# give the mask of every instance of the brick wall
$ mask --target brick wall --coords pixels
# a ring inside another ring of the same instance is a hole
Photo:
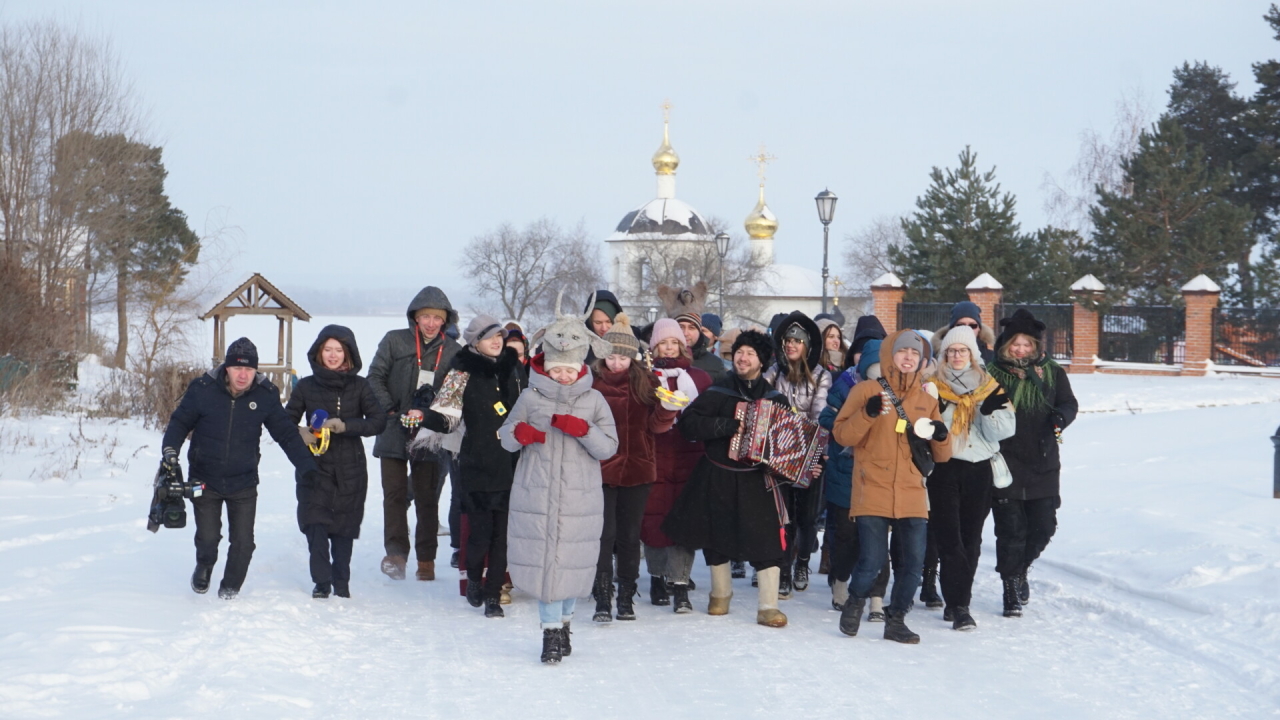
[[[1206,368],[1212,356],[1212,334],[1213,312],[1219,304],[1219,293],[1207,291],[1183,291],[1186,310],[1185,351],[1182,375],[1201,376],[1206,375]]]
[[[871,290],[873,303],[873,312],[884,327],[887,333],[894,333],[898,328],[898,307],[905,297],[905,288],[900,286],[873,286]]]
[[[1101,320],[1099,314],[1084,304],[1095,298],[1094,293],[1078,292],[1073,310],[1073,354],[1069,372],[1076,374],[1087,374],[1094,373],[1096,369],[1093,362],[1099,351],[1100,343]]]
[[[998,306],[1002,303],[1003,289],[968,289],[967,293],[970,301],[979,306],[981,313],[981,322],[984,326],[992,329],[998,336],[1000,327],[999,322],[1000,318],[996,316]]]

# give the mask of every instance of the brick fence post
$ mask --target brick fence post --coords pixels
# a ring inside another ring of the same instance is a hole
[[[1191,376],[1202,376],[1206,374],[1208,365],[1212,358],[1214,310],[1218,307],[1221,290],[1219,286],[1206,276],[1202,274],[1193,279],[1181,288],[1185,304],[1185,348],[1182,375]]]
[[[1068,369],[1071,374],[1087,374],[1097,372],[1094,363],[1100,348],[1101,317],[1093,307],[1093,302],[1106,290],[1105,286],[1093,274],[1087,274],[1074,283],[1070,288],[1074,302],[1073,311],[1073,348],[1071,364]]]
[[[898,328],[898,306],[904,300],[906,287],[902,280],[892,273],[886,273],[872,282],[871,286],[873,313],[880,321],[887,333],[894,333]]]
[[[969,300],[979,306],[981,316],[980,320],[984,327],[992,328],[998,335],[999,325],[998,309],[1002,302],[1003,286],[990,274],[985,272],[978,276],[965,287]]]

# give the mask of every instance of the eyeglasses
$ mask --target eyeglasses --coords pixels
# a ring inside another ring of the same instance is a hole
[[[959,348],[949,348],[945,350],[945,355],[951,357],[966,356],[970,354],[968,348],[961,347]]]

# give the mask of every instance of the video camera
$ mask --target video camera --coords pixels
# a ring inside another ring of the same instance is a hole
[[[155,476],[153,499],[148,517],[147,529],[155,534],[161,526],[168,528],[183,528],[186,524],[186,513],[184,499],[193,499],[203,494],[204,484],[186,481],[183,476],[181,468],[175,463],[171,469],[162,465]]]

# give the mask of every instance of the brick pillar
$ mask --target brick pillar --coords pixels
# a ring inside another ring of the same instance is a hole
[[[1185,348],[1182,375],[1193,376],[1204,376],[1212,357],[1213,331],[1213,314],[1219,303],[1220,287],[1205,275],[1199,275],[1181,288],[1186,308],[1185,323]]]
[[[898,306],[904,300],[906,287],[902,280],[892,273],[886,273],[872,282],[871,288],[873,309],[873,313],[880,321],[887,333],[894,333],[898,328]]]
[[[983,326],[991,328],[998,333],[1000,319],[997,315],[998,308],[1001,304],[1003,292],[1002,285],[994,277],[987,273],[983,273],[974,279],[966,288],[969,300],[979,306]]]
[[[1073,348],[1071,364],[1068,369],[1071,374],[1088,374],[1096,372],[1094,361],[1098,354],[1100,348],[1101,316],[1094,308],[1097,301],[1106,288],[1097,278],[1090,274],[1081,278],[1070,287],[1074,301],[1073,314]]]

